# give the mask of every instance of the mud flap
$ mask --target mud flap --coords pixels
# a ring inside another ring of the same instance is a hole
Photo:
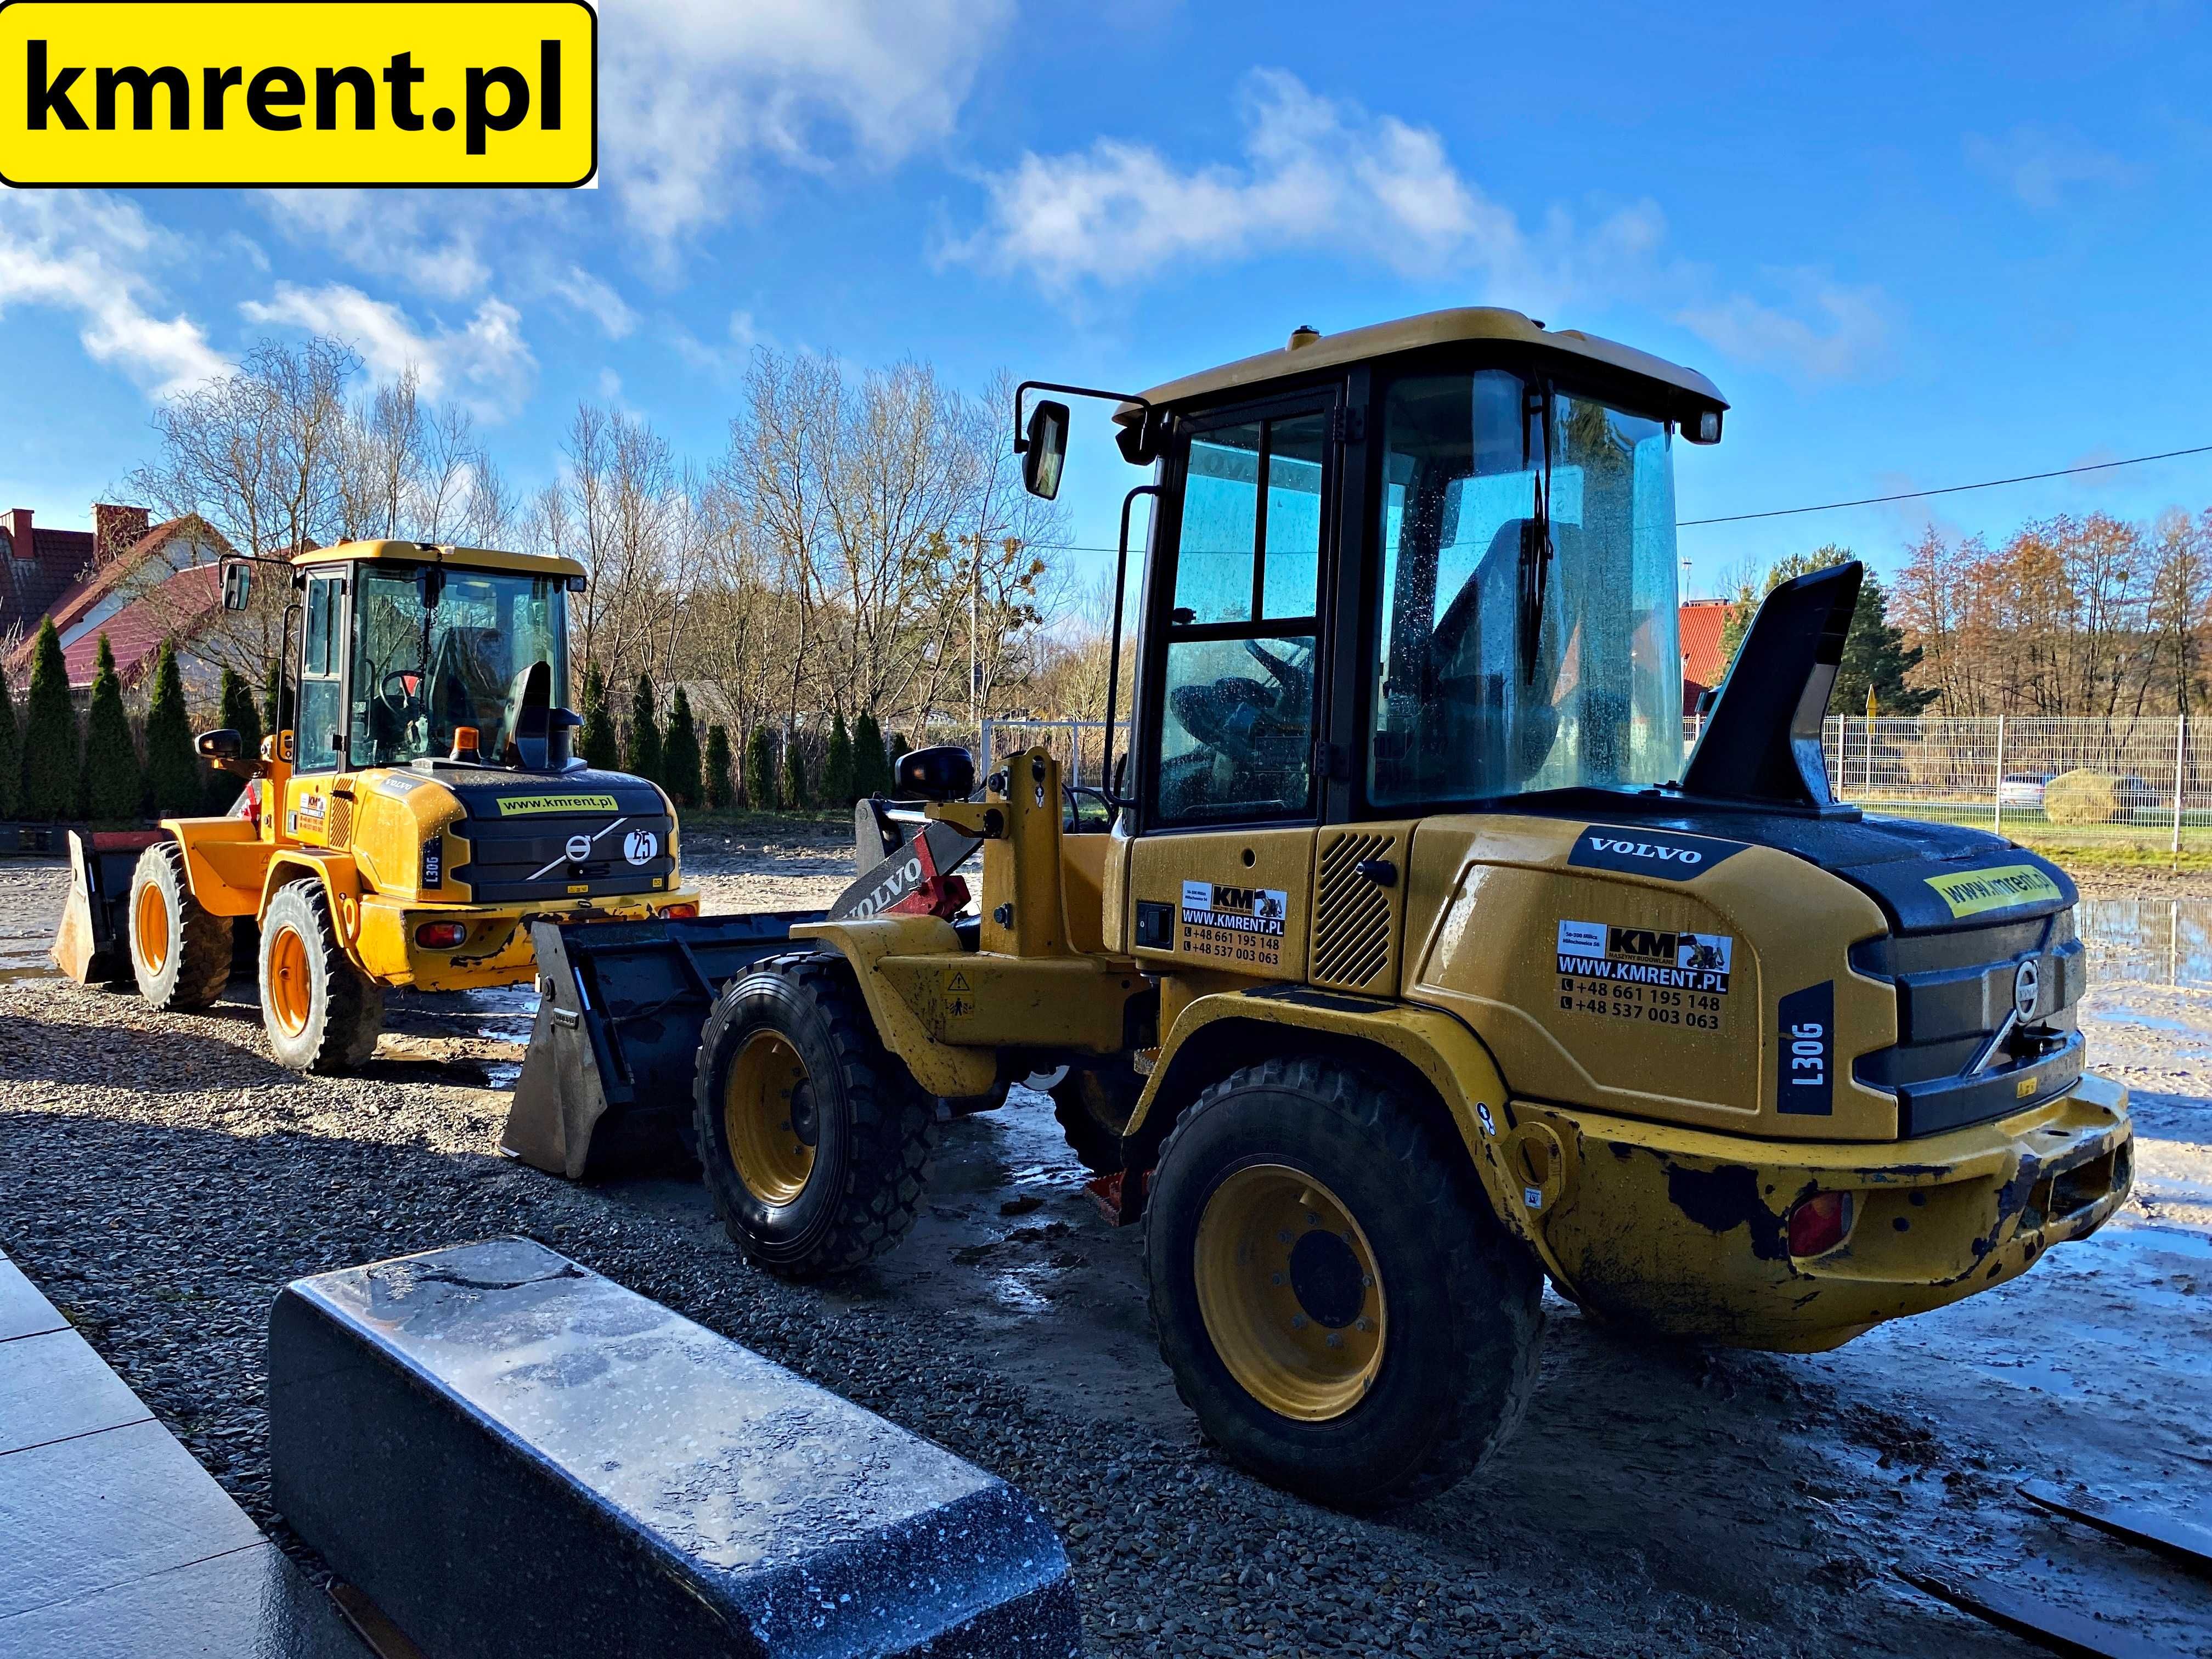
[[[788,947],[791,927],[823,919],[821,912],[763,912],[712,918],[575,923],[540,921],[532,924],[541,998],[502,1138],[502,1150],[539,1169],[574,1180],[617,1168],[676,1164],[690,1150],[690,1103],[696,1055],[702,1028],[723,984],[764,958]]]
[[[162,831],[90,832],[69,830],[66,837],[71,867],[70,890],[50,954],[63,973],[79,985],[129,983],[134,977],[129,940],[129,904],[133,872],[143,849],[167,838]]]
[[[432,1659],[578,1659],[616,1651],[672,1659],[895,1655],[946,1659],[1077,1659],[1083,1645],[1066,1551],[1042,1510],[1022,1492],[944,1449],[532,1242],[504,1238],[296,1280],[280,1295],[270,1317],[267,1390],[272,1500],[291,1528]]]

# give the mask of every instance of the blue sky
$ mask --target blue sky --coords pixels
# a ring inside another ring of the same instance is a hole
[[[875,7],[838,0],[603,4],[601,187],[572,193],[0,192],[0,496],[74,526],[149,451],[151,401],[273,334],[340,333],[383,375],[414,360],[439,395],[469,404],[511,480],[530,488],[554,475],[560,432],[578,398],[613,399],[702,459],[718,451],[750,344],[823,349],[863,367],[915,354],[973,387],[994,371],[1133,388],[1276,344],[1300,322],[1331,330],[1453,304],[1497,303],[1634,343],[1705,370],[1733,401],[1727,443],[1681,454],[1684,519],[1927,487],[2212,442],[2206,314],[2212,27],[2200,5],[1759,7],[1179,4],[1171,0],[912,0]],[[2100,508],[2136,517],[2212,504],[2212,456],[1923,503],[1682,533],[1696,592],[1734,563],[1839,539],[1888,569],[1924,525],[1999,536],[2033,514]],[[1076,543],[1109,543],[1125,470],[1095,416],[1082,420],[1066,500]]]

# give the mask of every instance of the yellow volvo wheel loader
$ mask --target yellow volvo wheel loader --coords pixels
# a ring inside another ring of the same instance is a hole
[[[996,758],[980,794],[964,752],[926,750],[901,761],[902,793],[927,805],[863,814],[860,878],[826,917],[787,927],[797,944],[720,985],[691,1060],[696,1150],[726,1228],[755,1263],[797,1278],[849,1269],[897,1240],[922,1193],[938,1101],[990,1103],[1009,1079],[1066,1066],[1054,1093],[1115,1221],[1141,1224],[1157,1340],[1185,1399],[1225,1452],[1266,1479],[1331,1504],[1367,1509],[1437,1492],[1480,1462],[1526,1408],[1536,1371],[1545,1279],[1593,1316],[1631,1330],[1783,1352],[1814,1352],[2003,1282],[2106,1220],[2130,1189],[2130,1129],[2124,1091],[2086,1072],[2075,1012],[2086,977],[2065,873],[1990,833],[1866,815],[1832,798],[1820,731],[1862,575],[1855,564],[1798,579],[1770,595],[1686,758],[1677,621],[1674,445],[1718,441],[1725,404],[1704,376],[1624,347],[1494,309],[1460,309],[1290,344],[1133,397],[1034,384],[1017,391],[1016,443],[1033,490],[1057,489],[1070,411],[1037,392],[1114,398],[1124,456],[1152,467],[1150,495],[1131,750],[1097,804],[1072,800],[1045,750]],[[589,989],[554,983],[550,1000],[589,1027]],[[957,868],[980,846],[981,901],[966,914]]]
[[[238,810],[228,817],[165,819],[155,837],[103,837],[76,851],[74,890],[55,955],[78,981],[135,981],[141,994],[161,1008],[204,1008],[222,994],[240,943],[255,942],[264,1022],[277,1059],[293,1068],[328,1071],[360,1064],[375,1049],[386,987],[452,991],[531,982],[537,975],[529,923],[547,915],[577,921],[696,915],[696,895],[679,890],[678,833],[670,800],[647,780],[590,769],[570,752],[580,718],[568,708],[567,594],[586,580],[582,567],[567,559],[412,543],[344,543],[284,561],[226,561],[224,605],[246,608],[256,564],[276,564],[290,581],[283,652],[297,718],[247,758],[236,732],[212,731],[198,738],[200,754],[247,781]],[[125,885],[117,855],[132,841],[147,841]]]

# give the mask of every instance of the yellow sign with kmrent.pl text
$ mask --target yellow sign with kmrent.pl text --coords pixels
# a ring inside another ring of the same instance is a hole
[[[577,186],[596,170],[596,15],[583,0],[312,0],[273,3],[68,0],[7,0],[0,5],[0,180],[15,186],[311,185]]]

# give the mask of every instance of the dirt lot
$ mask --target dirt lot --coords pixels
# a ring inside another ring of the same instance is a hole
[[[1608,1335],[1554,1300],[1540,1393],[1521,1433],[1490,1466],[1444,1498],[1379,1521],[1352,1521],[1270,1492],[1223,1464],[1200,1440],[1151,1344],[1133,1232],[1109,1230],[1089,1205],[1042,1098],[1018,1091],[1005,1110],[949,1127],[917,1231],[876,1269],[831,1291],[794,1289],[743,1267],[695,1185],[667,1179],[578,1188],[499,1159],[495,1148],[529,1004],[520,994],[395,1001],[391,1035],[362,1077],[306,1079],[270,1062],[246,986],[204,1017],[156,1017],[131,997],[76,990],[40,969],[67,877],[57,865],[0,866],[0,1242],[258,1520],[269,1514],[260,1403],[262,1323],[276,1286],[293,1276],[489,1234],[525,1232],[886,1414],[1024,1486],[1055,1515],[1073,1556],[1099,1654],[2014,1655],[2029,1650],[1901,1585],[1895,1566],[1986,1572],[2195,1655],[2212,1656],[2212,1593],[2148,1558],[2033,1515],[2012,1492],[2022,1478],[2051,1479],[2178,1512],[2203,1502],[2212,1456],[2212,993],[2107,982],[2087,1002],[2094,1062],[2136,1091],[2141,1167],[2135,1200],[2110,1228],[1999,1291],[1815,1358],[1704,1352]],[[850,867],[837,845],[688,845],[713,908],[821,903]]]

